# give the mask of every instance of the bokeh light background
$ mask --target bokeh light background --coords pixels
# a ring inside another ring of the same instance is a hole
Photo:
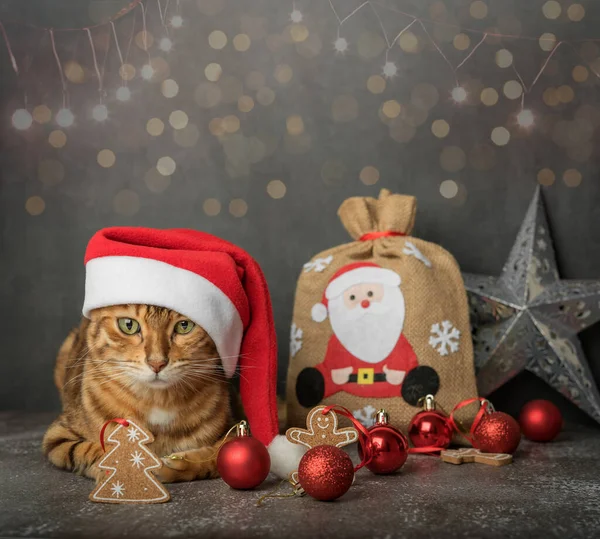
[[[17,78],[3,47],[1,56],[2,138],[0,198],[1,318],[3,355],[13,359],[0,362],[1,378],[11,383],[0,399],[3,408],[48,408],[58,403],[50,378],[55,352],[68,329],[77,322],[83,291],[83,252],[88,238],[100,227],[115,225],[198,228],[245,246],[261,262],[271,288],[280,343],[280,381],[284,381],[295,280],[304,262],[320,250],[349,240],[335,216],[338,205],[348,196],[376,196],[382,186],[419,197],[416,234],[450,249],[465,271],[499,274],[537,183],[543,186],[563,278],[598,278],[600,265],[598,138],[600,123],[600,3],[592,1],[390,0],[301,0],[297,1],[165,0],[145,2],[145,30],[140,6],[113,22],[91,30],[101,86],[86,31],[63,32],[60,27],[103,23],[130,2],[91,1],[74,3],[35,1],[25,9],[8,1],[0,12],[20,72]],[[524,398],[546,391],[535,379],[521,376],[497,399],[503,401],[518,388]],[[597,377],[600,373],[600,341],[593,328],[581,337]],[[68,90],[64,93],[48,30],[55,25],[54,38]],[[412,20],[406,12],[419,19],[398,37]]]

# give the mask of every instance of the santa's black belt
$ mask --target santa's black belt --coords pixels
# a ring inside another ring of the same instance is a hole
[[[367,385],[372,384],[376,382],[386,382],[386,373],[374,373],[374,369],[365,368],[363,369],[358,369],[358,374],[351,374],[349,377],[348,382],[353,383],[351,382],[357,383],[363,385]]]

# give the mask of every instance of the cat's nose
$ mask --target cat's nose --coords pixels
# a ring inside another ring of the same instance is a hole
[[[146,362],[153,371],[158,374],[158,373],[166,367],[169,361],[169,360],[165,358],[161,359],[155,359],[149,358],[145,360],[147,361]]]

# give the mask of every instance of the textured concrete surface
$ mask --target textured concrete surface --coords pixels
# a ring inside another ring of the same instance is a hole
[[[355,483],[348,493],[336,502],[324,503],[308,498],[270,499],[261,508],[254,505],[259,497],[278,483],[273,477],[256,492],[233,491],[220,480],[171,485],[172,501],[168,504],[144,506],[105,505],[89,502],[87,497],[93,486],[91,481],[53,468],[42,458],[39,442],[51,417],[46,415],[0,414],[0,537],[85,538],[228,537],[370,537],[380,539],[399,537],[423,538],[536,537],[600,537],[600,431],[583,429],[564,432],[558,441],[543,445],[524,442],[516,455],[514,464],[500,468],[471,464],[452,466],[432,457],[411,456],[399,475],[380,478],[365,470],[358,472]]]

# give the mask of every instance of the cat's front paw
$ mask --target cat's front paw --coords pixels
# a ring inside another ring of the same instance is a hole
[[[208,479],[220,477],[216,467],[216,457],[212,448],[205,448],[201,449],[174,453],[162,458],[162,467],[154,472],[157,478],[163,483],[190,481],[197,479]]]
[[[94,464],[87,468],[87,470],[82,474],[94,480],[96,484],[97,484],[104,480],[110,473],[109,471],[101,469],[96,465],[98,464]]]

